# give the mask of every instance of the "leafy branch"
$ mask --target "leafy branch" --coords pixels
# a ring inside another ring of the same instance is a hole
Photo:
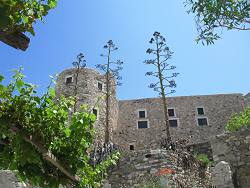
[[[49,86],[47,92],[41,97],[35,96],[35,85],[24,82],[24,76],[21,69],[16,71],[12,82],[6,86],[0,84],[0,143],[3,148],[0,152],[0,169],[4,169],[15,170],[23,181],[29,181],[33,186],[46,187],[59,187],[59,185],[84,187],[89,186],[96,187],[101,184],[102,175],[107,169],[116,159],[108,158],[99,165],[99,169],[90,165],[90,154],[92,151],[92,145],[94,136],[94,132],[93,124],[95,120],[94,114],[90,114],[80,109],[80,111],[69,115],[70,109],[74,106],[75,102],[73,97],[66,98],[62,96],[56,100],[55,95],[55,90]],[[0,83],[4,78],[0,75]]]
[[[229,30],[235,29],[238,30],[250,30],[250,5],[248,0],[224,0],[226,1],[218,0],[186,0],[185,5],[190,7],[187,13],[191,13],[195,14],[196,25],[197,25],[198,36],[196,40],[197,42],[201,41],[203,45],[204,44],[213,44],[215,40],[219,39],[221,37],[220,34],[222,29],[225,28]]]
[[[8,32],[13,32],[18,31],[22,33],[24,32],[28,32],[32,34],[33,35],[35,35],[33,24],[37,22],[35,21],[38,20],[43,21],[43,17],[47,15],[49,11],[50,10],[56,7],[57,3],[57,0],[4,0],[0,0],[0,30],[2,30]]]

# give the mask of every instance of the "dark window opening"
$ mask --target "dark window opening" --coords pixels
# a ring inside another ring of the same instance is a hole
[[[139,118],[146,118],[146,112],[144,111],[139,111]]]
[[[96,117],[97,118],[98,113],[97,109],[93,109],[93,113]]]
[[[72,83],[73,81],[73,77],[67,77],[66,80],[66,84]]]
[[[139,129],[148,128],[148,121],[138,121],[138,127]]]
[[[202,108],[197,108],[197,111],[198,115],[204,115],[204,109]]]
[[[101,92],[103,89],[103,84],[99,82],[98,83],[98,88]]]
[[[134,145],[130,145],[130,150],[134,150]]]
[[[170,117],[174,117],[175,115],[174,109],[168,109],[168,114]]]
[[[177,119],[172,119],[174,120],[169,120],[170,127],[178,127],[178,123]]]
[[[204,126],[208,125],[207,118],[198,118],[198,125],[200,126]]]
[[[147,154],[146,153],[145,158],[149,158],[153,155],[150,154]]]

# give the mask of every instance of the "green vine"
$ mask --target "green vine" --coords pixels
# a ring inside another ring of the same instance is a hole
[[[7,169],[17,171],[20,178],[36,186],[53,188],[62,185],[78,187],[83,187],[90,185],[93,187],[99,187],[104,176],[108,168],[118,160],[120,153],[114,153],[104,161],[95,167],[91,166],[89,163],[94,135],[93,123],[95,122],[95,115],[89,113],[82,108],[80,112],[76,112],[69,116],[69,114],[74,105],[74,99],[65,97],[55,98],[55,90],[49,85],[47,93],[40,97],[35,95],[35,85],[24,82],[24,76],[21,69],[15,72],[12,82],[6,86],[1,83],[4,78],[0,75],[0,144],[2,148],[0,151],[0,169]]]
[[[22,32],[28,32],[32,34],[32,35],[36,35],[35,34],[33,26],[34,22],[35,24],[37,19],[42,21],[43,17],[47,15],[49,10],[55,8],[57,4],[57,0],[0,0],[0,29],[7,32],[13,32],[17,31]]]

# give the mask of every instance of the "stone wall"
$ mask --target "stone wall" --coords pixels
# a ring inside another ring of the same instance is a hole
[[[229,163],[232,171],[233,177],[234,187],[237,188],[249,188],[250,186],[250,128],[243,127],[242,129],[234,133],[226,133],[216,136],[215,137],[211,139],[211,143],[213,155],[213,160],[214,158],[215,165],[222,161]]]
[[[212,150],[210,142],[205,142],[201,143],[188,145],[188,147],[191,153],[195,155],[196,154],[206,154],[211,161],[213,160]]]
[[[209,169],[207,169],[198,161],[194,158],[192,154],[188,154],[183,150],[178,151],[166,150],[143,150],[139,151],[135,151],[128,153],[124,153],[118,164],[109,174],[108,181],[112,188],[140,188],[151,183],[156,181],[161,182],[163,177],[165,182],[162,187],[181,187],[190,188],[188,187],[205,188],[212,187]]]
[[[0,188],[28,188],[29,186],[25,184],[20,182],[13,172],[12,172],[8,170],[0,170]]]
[[[232,113],[242,111],[250,96],[246,95],[244,98],[241,94],[227,94],[225,95],[212,95],[194,96],[172,97],[168,97],[168,107],[175,109],[175,116],[171,119],[177,119],[178,123],[178,127],[172,127],[170,131],[174,138],[187,137],[191,137],[191,141],[190,144],[195,144],[207,142],[212,135],[223,133],[225,129],[225,126]],[[132,100],[117,101],[116,96],[116,88],[112,86],[112,92],[110,104],[110,127],[111,139],[120,146],[122,150],[129,150],[132,144],[135,150],[156,149],[160,148],[160,142],[166,135],[164,124],[164,115],[160,98],[155,98]],[[98,117],[95,126],[97,131],[95,140],[104,141],[105,123],[105,84],[103,86],[103,91],[100,91],[97,86],[98,82],[105,83],[105,79],[105,76],[93,69],[84,68],[80,70],[78,81],[78,107],[82,104],[87,103],[89,107],[98,109]],[[76,69],[72,68],[64,71],[59,75],[56,88],[57,96],[63,95],[68,96],[72,96],[74,93],[74,88],[76,73]],[[144,119],[148,120],[149,128],[143,129],[137,129],[138,113],[140,109],[145,109],[148,116]],[[197,126],[197,117],[206,117],[208,121],[208,126]],[[198,116],[196,107],[203,107],[205,114],[202,116]],[[73,83],[65,83],[66,76],[73,76]]]
[[[249,93],[244,96],[245,100],[245,103],[246,107],[250,106],[250,93]]]
[[[226,94],[224,95],[214,95],[194,96],[172,97],[168,97],[168,107],[175,109],[176,118],[178,122],[178,127],[172,127],[170,131],[174,138],[185,137],[191,137],[191,143],[200,143],[207,142],[211,136],[219,134],[224,132],[226,124],[232,113],[242,111],[244,108],[244,97],[240,94]],[[148,149],[156,149],[160,147],[161,138],[165,135],[164,126],[164,116],[160,98],[148,98],[150,99],[127,100],[119,101],[119,109],[118,128],[115,134],[115,139],[119,145],[125,150],[129,150],[129,145],[133,144],[135,150]],[[138,113],[138,109],[145,109],[147,112],[147,119],[149,123],[149,128],[143,129],[137,129]],[[203,107],[205,114],[198,117],[208,117],[208,126],[197,126],[197,107]]]
[[[90,110],[94,108],[98,110],[98,116],[95,124],[96,134],[96,142],[103,142],[104,140],[106,112],[105,105],[106,107],[105,98],[105,75],[100,74],[100,73],[93,69],[87,68],[81,68],[78,77],[77,89],[78,106],[78,110],[81,104],[87,104]],[[59,74],[57,81],[56,89],[56,93],[59,98],[60,95],[69,96],[74,96],[74,90],[76,75],[76,69],[72,68],[66,70]],[[116,90],[114,86],[111,88],[110,105],[110,135],[112,140],[113,133],[112,135],[113,129],[117,128],[118,108],[118,102],[116,98]],[[66,79],[69,75],[73,77],[73,83],[66,83]],[[102,83],[104,89],[100,90],[98,87],[98,82]],[[114,85],[114,79],[111,84]]]
[[[153,175],[160,169],[165,167],[172,168],[173,168],[171,161],[167,152],[161,152],[161,150],[155,150],[153,151],[147,150],[143,151],[140,151],[124,154],[118,164],[118,166],[113,169],[112,170],[110,174],[108,179],[110,184],[112,188],[131,188],[135,186],[136,186],[138,180],[148,174],[152,174]]]
[[[213,186],[220,188],[234,188],[232,177],[233,175],[230,166],[230,164],[224,161],[220,161],[220,162],[216,164],[214,168],[213,167],[212,176]]]

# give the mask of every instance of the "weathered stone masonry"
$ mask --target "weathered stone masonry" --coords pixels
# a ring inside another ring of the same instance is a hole
[[[173,138],[186,137],[191,137],[190,144],[205,143],[214,135],[223,133],[228,120],[233,113],[242,111],[250,103],[250,93],[244,97],[242,94],[221,94],[217,95],[184,96],[178,97],[167,97],[168,109],[173,109],[174,116],[169,118],[177,122],[177,127],[171,127],[171,131]],[[164,117],[162,106],[160,98],[154,98],[131,100],[125,100],[117,101],[116,96],[116,88],[113,86],[111,95],[110,128],[111,136],[114,143],[118,144],[121,149],[126,151],[133,150],[156,149],[160,147],[161,138],[165,136]],[[103,142],[104,138],[105,122],[105,102],[104,98],[105,84],[105,76],[93,69],[84,68],[80,70],[78,81],[78,92],[77,96],[79,100],[78,107],[81,104],[88,104],[91,109],[97,104],[96,108],[98,111],[98,118],[95,126],[98,140]],[[76,69],[73,68],[64,70],[58,77],[56,90],[58,96],[62,94],[66,96],[73,95],[74,86],[76,73]],[[138,128],[138,121],[147,121],[147,128]],[[207,125],[200,126],[198,123],[199,118],[206,119]],[[144,111],[144,118],[139,118],[139,111]],[[66,83],[67,77],[72,77],[72,82]],[[203,114],[199,115],[197,108],[201,108]],[[102,83],[102,92],[98,87],[98,83]]]
[[[210,151],[210,139],[212,139],[211,145],[215,163],[215,173],[219,182],[214,182],[219,188],[230,187],[232,185],[220,186],[227,181],[221,172],[222,169],[227,170],[227,165],[231,167],[235,187],[246,188],[250,187],[250,144],[250,134],[249,129],[244,129],[237,133],[233,134],[225,133],[225,126],[232,113],[238,113],[248,106],[250,106],[250,93],[244,96],[241,94],[231,94],[209,95],[193,96],[167,97],[168,108],[173,110],[170,119],[176,122],[175,127],[171,127],[171,132],[173,139],[183,137],[191,137],[190,145],[194,146],[194,150],[200,151],[205,154],[209,148]],[[165,136],[164,116],[160,98],[155,98],[117,101],[116,96],[116,87],[112,88],[110,115],[110,134],[112,141],[118,145],[124,151],[124,156],[119,164],[109,178],[110,182],[115,182],[112,187],[121,187],[121,185],[134,185],[135,179],[148,174],[153,174],[158,170],[165,167],[172,168],[168,153],[154,153],[160,146],[161,138]],[[80,70],[78,81],[78,89],[77,93],[78,103],[78,110],[81,104],[87,104],[91,110],[95,109],[98,117],[95,124],[96,134],[96,142],[104,142],[105,126],[105,102],[104,98],[105,84],[105,76],[93,69],[84,68]],[[73,68],[64,70],[58,77],[56,88],[57,97],[61,95],[70,96],[74,95],[74,86],[76,74],[76,69]],[[3,170],[0,174],[0,186],[23,187],[11,173]],[[144,121],[143,128],[138,128],[138,121]],[[206,124],[202,120],[200,125],[197,124],[199,119],[206,119]],[[202,114],[198,114],[198,107],[199,109]],[[212,136],[222,134],[221,136],[214,137]],[[143,117],[140,117],[141,110]],[[227,175],[228,179],[232,175]],[[146,156],[150,154],[149,158]]]
[[[245,97],[245,104],[247,108],[249,106],[250,108],[250,93],[247,93],[249,94],[245,95],[244,99]]]
[[[215,165],[219,164],[222,161],[229,163],[232,173],[232,177],[234,185],[235,188],[249,188],[250,186],[250,128],[243,127],[238,131],[234,133],[226,133],[219,135],[216,136],[211,139],[211,143],[214,159]],[[216,185],[220,185],[218,181],[224,182],[223,181],[223,175],[225,178],[225,173],[224,175],[220,172],[218,172],[219,176],[216,183],[215,181],[214,184]],[[220,186],[220,188],[224,188],[224,186]]]
[[[208,142],[211,136],[225,132],[225,126],[232,113],[242,111],[244,108],[244,97],[240,94],[224,94],[219,95],[188,96],[178,97],[167,97],[168,104],[168,108],[173,108],[175,113],[175,117],[170,117],[170,119],[177,119],[178,124],[177,127],[171,127],[171,133],[174,138],[186,137],[191,136],[191,144],[194,144]],[[119,108],[118,127],[115,133],[115,139],[119,145],[125,150],[129,150],[129,145],[133,144],[135,150],[150,149],[155,149],[159,148],[161,138],[164,134],[164,116],[161,103],[161,99],[157,98],[148,98],[150,99],[127,100],[119,101]],[[141,129],[137,129],[137,121],[141,119],[138,116],[138,110],[141,109],[145,110],[147,115],[144,119],[148,121],[149,128]],[[197,123],[197,118],[203,118],[207,118],[208,125],[200,126]],[[204,115],[198,115],[197,111],[197,107],[202,107],[204,111]]]
[[[78,77],[77,91],[78,105],[78,110],[81,104],[87,104],[90,110],[93,108],[97,111],[97,120],[95,124],[96,134],[96,142],[104,142],[105,122],[105,116],[106,112],[105,105],[105,93],[104,95],[105,87],[105,76],[93,69],[85,68],[81,68]],[[64,71],[58,76],[56,88],[56,92],[57,96],[63,95],[67,96],[71,96],[74,94],[74,90],[76,75],[76,69],[72,68]],[[112,140],[112,134],[114,128],[115,130],[117,126],[118,112],[118,102],[116,98],[116,88],[111,86],[110,107],[110,135]],[[72,78],[71,82],[67,82],[67,78]],[[114,85],[114,80],[111,84]]]

